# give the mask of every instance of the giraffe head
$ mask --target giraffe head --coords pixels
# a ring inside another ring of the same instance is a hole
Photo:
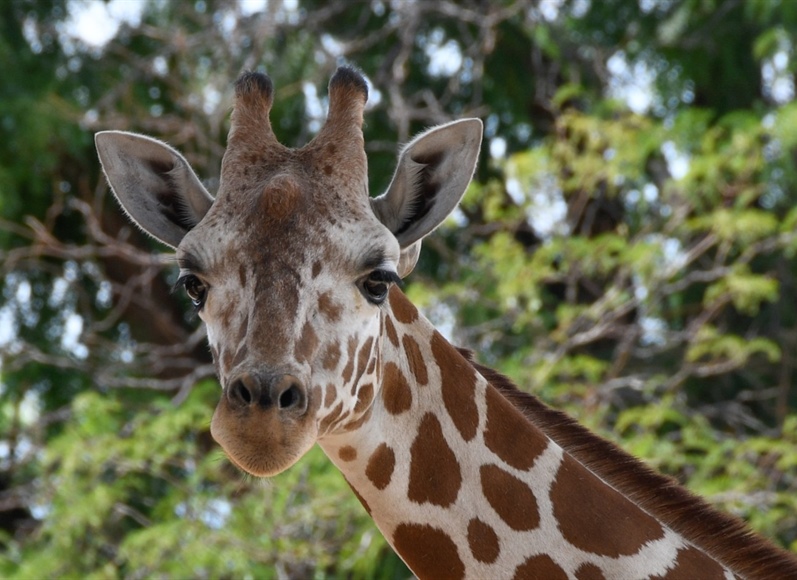
[[[176,249],[182,284],[205,325],[223,391],[210,430],[234,463],[251,474],[268,477],[294,464],[319,438],[357,426],[367,414],[379,384],[379,339],[390,286],[414,269],[422,238],[439,225],[458,204],[472,176],[481,143],[482,123],[472,118],[432,128],[409,143],[401,152],[391,184],[382,196],[369,198],[362,122],[368,87],[360,74],[345,66],[337,71],[329,83],[329,113],[325,124],[313,141],[296,150],[277,142],[268,119],[274,90],[266,75],[245,72],[237,82],[228,144],[222,163],[220,185],[215,199],[207,192],[183,156],[164,143],[140,135],[115,131],[97,133],[96,144],[104,171],[122,207],[143,230]]]

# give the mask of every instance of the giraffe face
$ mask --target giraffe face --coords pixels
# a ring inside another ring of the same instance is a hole
[[[183,282],[207,328],[210,346],[224,391],[213,418],[211,431],[236,465],[256,475],[271,475],[294,463],[321,436],[354,423],[369,407],[375,392],[381,311],[388,286],[398,279],[399,245],[392,233],[375,217],[363,189],[359,197],[327,187],[317,188],[311,184],[325,184],[325,175],[287,175],[282,173],[230,198],[223,189],[206,217],[184,237],[176,252]],[[257,212],[241,207],[230,210],[229,206],[264,206]]]
[[[379,350],[388,288],[414,268],[422,239],[446,218],[459,201],[473,173],[481,139],[481,121],[472,118],[428,130],[403,148],[391,186],[381,197],[368,197],[367,165],[362,132],[362,114],[368,91],[364,80],[356,71],[343,67],[330,80],[328,119],[319,134],[300,150],[279,145],[268,121],[273,94],[269,78],[250,72],[238,79],[227,150],[222,163],[220,187],[216,199],[209,195],[184,158],[172,148],[154,139],[122,132],[100,132],[95,139],[103,168],[118,200],[134,221],[154,237],[177,249],[180,279],[205,325],[223,391],[210,430],[235,464],[253,475],[268,476],[288,468],[320,438],[356,428],[367,418],[380,384]]]

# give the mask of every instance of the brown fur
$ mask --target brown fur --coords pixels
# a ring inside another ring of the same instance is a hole
[[[777,547],[754,533],[738,518],[719,512],[702,499],[692,494],[673,479],[658,473],[612,443],[594,434],[564,413],[548,407],[532,395],[521,391],[504,375],[473,360],[473,353],[465,349],[458,349],[481,375],[570,455],[661,522],[683,536],[691,543],[718,560],[739,576],[764,580],[797,578],[797,557]]]

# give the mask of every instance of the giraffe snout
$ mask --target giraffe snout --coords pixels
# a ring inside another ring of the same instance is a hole
[[[253,371],[233,375],[226,385],[211,422],[211,435],[222,447],[232,462],[245,471],[256,476],[265,477],[277,474],[296,462],[316,442],[317,428],[312,410],[318,406],[303,382],[296,375]]]
[[[288,413],[301,417],[308,409],[308,399],[306,389],[300,380],[294,376],[288,374],[264,377],[251,373],[244,373],[231,381],[225,393],[228,403],[232,408],[241,409],[257,407],[262,410],[268,410],[274,408],[280,412]]]

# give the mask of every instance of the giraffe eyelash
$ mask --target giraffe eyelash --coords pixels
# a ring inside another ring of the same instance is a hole
[[[391,270],[376,269],[371,273],[371,277],[372,276],[376,275],[376,279],[382,282],[394,284],[401,286],[403,283],[403,281],[399,275],[395,272]]]
[[[372,304],[376,306],[381,306],[387,297],[391,284],[400,284],[401,280],[397,273],[390,270],[377,269],[372,271],[357,283],[364,297]]]

